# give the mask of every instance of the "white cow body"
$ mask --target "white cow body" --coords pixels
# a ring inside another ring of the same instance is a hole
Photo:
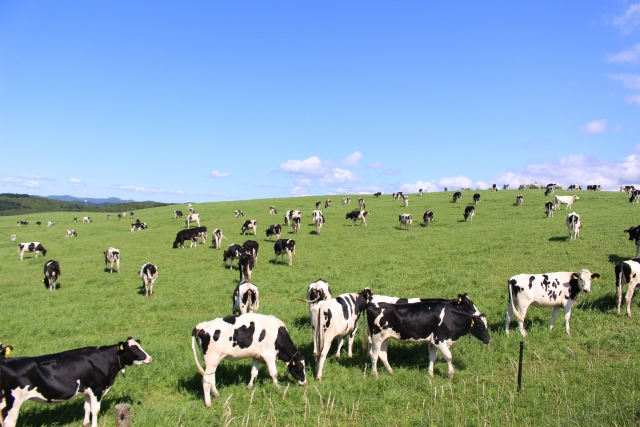
[[[105,252],[104,251],[105,259],[105,265],[110,262],[110,274],[112,273],[114,264],[115,264],[117,269],[117,273],[119,274],[120,257],[120,253],[119,249],[118,249],[111,247]]]
[[[623,286],[628,285],[625,299],[627,316],[631,317],[631,304],[634,293],[637,286],[640,282],[640,259],[636,258],[619,263],[615,268],[616,278],[616,286],[618,299],[617,302],[617,316],[620,316],[620,310],[621,310]]]
[[[405,214],[407,213],[399,215],[400,229],[404,226],[406,230],[413,227],[412,226],[412,215],[410,214]]]
[[[572,212],[567,216],[566,223],[569,232],[570,240],[579,238],[580,229],[582,228],[580,221],[580,216],[574,212]]]
[[[190,224],[191,222],[195,222],[199,225],[197,226],[200,227],[200,214],[197,214],[193,213],[188,215],[186,220],[187,228],[190,228]]]
[[[246,281],[243,281],[237,285],[233,293],[233,302],[232,313],[234,314],[238,313],[239,315],[256,312],[259,307],[259,294],[257,286]]]
[[[572,205],[576,200],[580,200],[579,196],[575,195],[571,196],[558,196],[556,195],[554,199],[557,211],[562,203],[567,205],[566,210],[570,209]]]

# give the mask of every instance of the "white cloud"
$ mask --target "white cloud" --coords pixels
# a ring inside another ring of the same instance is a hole
[[[210,176],[213,178],[227,178],[231,177],[231,173],[229,172],[221,172],[217,170],[213,170],[212,172],[211,170]]]
[[[383,168],[383,165],[379,162],[376,162],[366,165],[370,168],[378,169]]]
[[[355,174],[348,170],[338,168],[334,168],[331,172],[322,177],[319,181],[322,186],[329,184],[338,184],[350,182],[357,182],[358,178]]]
[[[297,195],[308,194],[308,190],[302,191],[301,188],[308,188],[318,186],[323,187],[332,185],[358,182],[358,176],[349,170],[335,167],[331,162],[323,161],[317,156],[312,156],[304,160],[290,160],[280,164],[280,169],[285,172],[288,172],[293,180],[295,188],[291,190],[287,190],[287,193]]]
[[[449,190],[456,190],[462,188],[469,188],[474,189],[478,188],[483,189],[489,188],[490,184],[480,181],[473,182],[470,178],[461,175],[456,177],[446,177],[438,180],[426,181],[422,181],[420,180],[415,183],[402,184],[401,189],[403,192],[412,193],[417,193],[421,188],[425,192],[443,191],[445,187]]]
[[[70,178],[67,182],[71,184],[83,184],[85,183],[81,180],[76,178]]]
[[[628,95],[625,97],[625,101],[630,104],[635,103],[639,105],[640,105],[640,95]]]
[[[606,55],[606,61],[609,62],[616,63],[637,62],[640,57],[640,43],[628,49],[617,53],[611,54]]]
[[[185,194],[182,190],[171,190],[152,188],[147,188],[139,187],[128,185],[120,185],[116,187],[117,189],[130,192],[152,194],[164,194],[183,195]]]
[[[606,119],[598,120],[590,122],[583,126],[578,126],[578,132],[582,134],[598,134],[605,133],[607,129],[608,124]]]
[[[23,183],[22,186],[32,188],[39,188],[40,186],[40,184],[36,181],[30,181]]]
[[[300,174],[320,175],[325,173],[326,169],[318,156],[312,156],[304,160],[289,160],[281,164],[280,165],[280,169],[285,172]]]
[[[40,175],[34,174],[20,174],[19,176],[20,178],[29,179],[34,179],[50,181],[54,181],[57,179],[55,178],[49,177],[45,177]]]
[[[613,25],[621,30],[622,33],[626,33],[631,32],[634,27],[640,23],[640,3],[635,3],[630,5],[623,15],[613,18]]]
[[[302,187],[307,187],[311,186],[311,182],[310,180],[306,178],[304,178],[295,180],[296,185]]]
[[[342,165],[348,167],[358,167],[358,163],[362,157],[362,153],[358,151],[355,152],[350,154],[344,159],[341,162]]]
[[[640,75],[636,74],[626,74],[622,73],[624,74],[608,75],[606,76],[613,80],[621,82],[625,88],[636,89],[640,88]]]
[[[621,124],[617,124],[612,130],[615,132],[619,132],[622,131],[622,126]],[[639,98],[639,104],[640,102],[640,96]]]
[[[303,187],[295,187],[286,191],[288,192],[286,193],[296,196],[308,196],[312,194],[310,193],[309,193],[308,189]]]
[[[30,181],[24,182],[22,179],[8,177],[0,180],[0,185],[3,186],[24,187],[31,188],[40,188],[40,184],[36,181]]]
[[[391,167],[382,173],[386,174],[384,175],[388,175],[392,176],[397,175],[400,171],[400,170],[393,167]]]

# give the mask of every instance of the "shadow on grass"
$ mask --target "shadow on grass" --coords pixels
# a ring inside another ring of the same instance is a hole
[[[293,323],[296,327],[306,327],[310,328],[310,320],[309,316],[303,316],[296,318]]]
[[[598,311],[602,313],[608,313],[612,310],[617,308],[617,294],[611,293],[600,297],[591,302],[582,305],[582,307],[587,308],[593,308]]]
[[[56,425],[62,425],[67,424],[80,425],[84,417],[84,399],[78,396],[69,402],[60,404],[50,405],[38,404],[20,412],[19,419],[19,425],[52,425],[52,420],[55,420]],[[126,396],[115,399],[110,399],[106,398],[101,401],[101,409],[98,421],[104,421],[100,419],[105,416],[105,412],[117,404],[122,403],[126,403],[130,404],[135,403],[129,396]]]
[[[623,261],[625,261],[629,259],[628,257],[622,257],[618,255],[614,254],[609,254],[608,257],[609,262],[613,264],[617,264]]]
[[[557,237],[552,237],[548,239],[551,242],[568,241],[569,241],[569,237],[567,236],[555,236]]]

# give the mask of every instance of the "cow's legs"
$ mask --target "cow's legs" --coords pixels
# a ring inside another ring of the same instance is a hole
[[[636,258],[638,258],[638,255],[640,251],[640,239],[638,240],[636,240]]]
[[[356,319],[356,324],[354,330],[349,334],[348,343],[348,357],[351,358],[352,358],[352,350],[354,339],[356,335],[357,331],[357,320],[359,319]]]
[[[340,358],[340,353],[344,343],[344,337],[338,337],[338,347],[336,353],[336,358]]]
[[[98,416],[100,411],[101,403],[92,392],[89,396],[90,398],[90,403],[92,419],[91,424],[92,427],[98,427]],[[89,426],[87,422],[86,424],[83,424],[83,427]]]
[[[289,260],[289,265],[291,268],[292,264],[292,255],[291,251],[287,249],[287,253]],[[283,262],[284,264],[284,260],[283,258]],[[283,256],[284,258],[284,255]]]
[[[252,364],[251,373],[251,377],[247,387],[249,389],[253,387],[255,378],[256,378],[259,372],[260,361],[253,359]]]
[[[561,307],[555,306],[557,307],[553,307],[551,320],[549,329],[552,330],[557,317],[559,312],[559,308]]]
[[[448,366],[448,377],[450,381],[452,381],[454,376],[454,370],[452,362],[452,355],[446,342],[447,341],[443,341],[437,346],[447,362]]]
[[[379,352],[379,357],[388,373],[391,375],[394,373],[392,368],[390,367],[387,356],[388,342],[388,340],[386,340],[381,344]]]
[[[571,309],[574,301],[570,299],[569,299],[564,307],[564,315],[565,321],[566,331],[568,335],[571,335],[570,330],[570,323]]]
[[[429,361],[430,359],[428,371],[429,375],[433,378],[434,376],[434,364],[437,358],[437,349],[433,344],[429,344],[428,346],[429,352]]]
[[[375,337],[374,337],[369,347],[369,354],[371,361],[372,370],[372,374],[373,378],[378,379],[377,364],[378,359],[380,352],[380,339]]]
[[[618,295],[617,302],[617,315],[619,318],[620,314],[621,307],[622,301],[623,284],[622,282],[623,278],[623,274],[621,271],[620,278],[620,284],[617,288],[617,297]]]
[[[277,370],[276,361],[275,357],[273,358],[268,359],[270,360],[265,360],[269,373],[272,379],[275,386],[275,387],[279,389],[279,387],[277,379],[278,374]]]
[[[631,304],[635,289],[636,285],[637,284],[632,282],[628,284],[628,287],[626,297],[625,296],[627,310],[627,314],[630,318],[632,316],[631,311]],[[620,289],[620,294],[621,292],[621,287]]]
[[[211,404],[211,393],[212,391],[215,398],[220,398],[219,394],[215,386],[215,368],[212,374],[204,375],[202,380],[203,386],[203,390],[205,401],[205,406],[210,408]],[[217,364],[216,367],[217,369]]]
[[[85,394],[84,401],[84,415],[83,426],[88,426],[90,422],[91,406],[91,400],[89,394]]]
[[[527,337],[527,333],[524,327],[524,321],[528,308],[528,306],[521,306],[519,307],[518,308],[518,312],[523,320],[522,321],[518,320],[518,325],[522,336],[526,338]]]

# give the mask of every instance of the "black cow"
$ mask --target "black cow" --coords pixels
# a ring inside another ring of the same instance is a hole
[[[547,201],[545,204],[545,209],[547,217],[553,217],[554,210],[555,206],[553,202],[551,201]]]
[[[629,240],[635,240],[636,248],[636,258],[638,258],[638,255],[640,251],[640,225],[635,227],[631,227],[627,230],[624,230],[624,233],[628,233],[629,235]]]
[[[183,214],[182,211],[178,210],[174,211],[173,210],[174,219],[181,218],[183,218]]]
[[[361,211],[355,210],[351,212],[346,214],[346,218],[344,219],[351,219],[352,221],[352,226],[354,226],[357,219],[358,221],[358,218],[361,222],[361,226],[364,223],[365,226],[367,226],[366,221],[366,217],[369,213],[366,211]]]
[[[53,291],[56,289],[57,280],[61,274],[60,267],[58,262],[54,260],[49,260],[44,266],[44,272],[45,278],[42,280],[49,289],[51,293]]]
[[[91,426],[96,427],[102,398],[114,383],[118,373],[128,366],[152,363],[152,357],[147,354],[136,340],[129,338],[115,345],[80,348],[59,353],[32,357],[23,357],[6,359],[0,363],[0,399],[1,415],[4,427],[12,427],[16,425],[21,405],[28,400],[34,400],[44,403],[60,403],[79,395],[85,395],[84,416],[83,426],[88,426],[92,416]]]
[[[464,215],[465,221],[472,221],[475,215],[475,208],[472,206],[468,206],[465,208]]]
[[[246,251],[250,253],[256,262],[257,262],[259,249],[259,243],[253,240],[246,240],[242,245],[242,246]]]
[[[277,238],[280,238],[281,231],[282,229],[280,224],[273,224],[275,225],[270,225],[268,229],[266,231],[266,236],[269,237],[269,241],[271,241],[273,235],[277,236]]]
[[[458,191],[453,194],[453,203],[456,203],[460,201],[461,199],[461,195],[462,195],[460,191]]]
[[[274,243],[275,259],[276,265],[278,262],[278,255],[282,255],[282,261],[284,264],[284,255],[287,254],[289,259],[289,266],[292,266],[292,255],[295,255],[295,241],[290,239],[279,239]]]
[[[36,226],[40,226],[42,224],[41,221],[37,221],[36,224]]]
[[[195,236],[206,236],[207,227],[203,226],[201,227],[195,227],[192,229],[186,229],[182,230],[177,233],[176,238],[173,244],[173,248],[184,247],[184,242],[189,241]]]
[[[473,196],[473,200],[476,205],[479,205],[481,201],[481,195],[479,193],[475,193]]]
[[[235,244],[231,244],[225,252],[224,251],[223,258],[223,262],[227,262],[226,261],[228,258],[230,262],[230,266],[229,269],[232,269],[232,263],[234,259],[240,259],[242,254],[246,252],[246,250],[242,246]]]

